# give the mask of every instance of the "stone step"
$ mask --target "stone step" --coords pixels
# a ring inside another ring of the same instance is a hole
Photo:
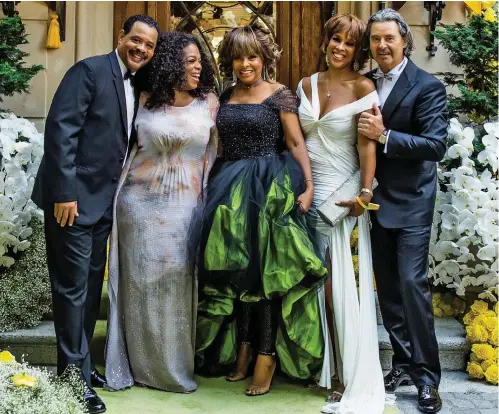
[[[453,318],[435,318],[435,327],[439,350],[442,370],[453,371],[464,370],[466,366],[466,358],[471,346],[466,338],[464,327],[455,319]],[[393,354],[391,345],[388,334],[382,325],[378,325],[378,339],[380,351],[380,360],[383,369],[387,370],[391,368],[391,359]]]
[[[35,365],[57,365],[55,332],[52,321],[43,321],[39,326],[31,329],[15,331],[6,333],[0,333],[0,349],[9,349],[19,360],[24,353],[25,360]],[[465,331],[459,322],[452,318],[436,318],[436,331],[440,352],[440,359],[443,370],[451,371],[462,370],[466,367],[466,357],[470,347],[465,337]],[[388,370],[391,366],[392,350],[388,335],[383,326],[379,324],[378,331],[381,364],[383,369]],[[105,340],[106,326],[106,321],[98,320],[95,335],[91,345],[92,355],[102,359]]]

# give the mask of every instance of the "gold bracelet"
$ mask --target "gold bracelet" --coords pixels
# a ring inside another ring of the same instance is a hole
[[[379,210],[380,205],[373,203],[368,203],[367,207],[357,195],[356,200],[359,204],[362,207],[366,210]]]

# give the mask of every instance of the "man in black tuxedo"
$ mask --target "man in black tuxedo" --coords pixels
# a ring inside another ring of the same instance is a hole
[[[380,205],[380,209],[372,214],[372,235],[373,263],[383,323],[389,334],[394,353],[391,372],[385,377],[385,388],[393,392],[399,384],[413,381],[418,388],[418,403],[421,411],[429,413],[439,412],[441,405],[438,389],[441,373],[437,341],[435,334],[431,295],[427,279],[429,243],[437,185],[436,163],[443,158],[446,148],[447,125],[446,92],[442,82],[420,69],[409,59],[413,46],[412,32],[400,14],[391,9],[383,9],[370,17],[366,33],[371,54],[380,67],[366,75],[375,81],[381,105],[381,111],[375,105],[374,114],[362,113],[358,125],[358,133],[378,142],[376,175],[379,185],[374,194],[373,201]]]
[[[54,97],[45,125],[44,153],[31,198],[44,212],[48,267],[52,286],[53,310],[58,349],[58,375],[62,374],[70,364],[80,369],[82,380],[87,384],[84,398],[90,413],[105,412],[105,406],[91,386],[103,386],[105,378],[96,371],[89,354],[89,345],[98,315],[107,253],[107,241],[112,225],[112,210],[113,198],[129,146],[134,138],[133,121],[138,103],[132,85],[133,74],[152,58],[159,33],[159,25],[147,15],[135,15],[126,21],[120,33],[117,48],[107,55],[91,57],[78,62],[67,72]]]

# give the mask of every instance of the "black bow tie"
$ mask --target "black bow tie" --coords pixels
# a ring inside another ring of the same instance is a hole
[[[130,83],[133,88],[135,87],[135,75],[130,72],[130,70],[129,70],[124,74],[123,79],[126,81],[128,78],[130,81]]]

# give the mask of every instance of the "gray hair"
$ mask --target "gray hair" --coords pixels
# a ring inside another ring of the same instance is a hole
[[[407,44],[404,50],[404,55],[409,57],[414,49],[414,41],[413,34],[409,26],[400,14],[394,10],[390,8],[386,8],[378,11],[370,17],[367,24],[367,28],[365,33],[366,45],[366,49],[369,49],[369,44],[372,24],[375,23],[393,21],[397,23],[401,36],[406,40]]]

